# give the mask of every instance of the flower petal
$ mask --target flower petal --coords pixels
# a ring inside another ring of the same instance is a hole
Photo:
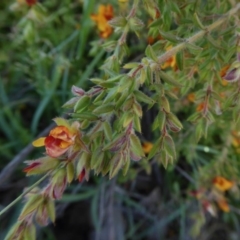
[[[53,138],[55,137],[49,136],[48,136],[45,141],[45,145],[47,154],[51,157],[56,158],[60,156],[65,153],[68,149],[69,148],[61,148],[60,146],[62,142],[62,140],[58,139]]]
[[[32,145],[35,147],[40,147],[45,145],[45,141],[46,137],[42,137],[32,142]]]

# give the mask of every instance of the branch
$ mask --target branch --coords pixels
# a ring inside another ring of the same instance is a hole
[[[12,160],[12,161],[3,168],[0,174],[0,186],[7,183],[7,182],[15,170],[22,161],[32,152],[34,148],[30,142],[17,156],[15,156]],[[51,129],[55,126],[55,123],[54,123],[50,125],[40,133],[37,137],[42,137],[48,134]]]
[[[238,3],[238,4],[222,17],[215,22],[208,26],[203,30],[200,31],[191,37],[187,39],[183,42],[169,50],[160,56],[158,58],[158,62],[160,65],[165,62],[171,57],[175,55],[180,51],[185,48],[187,44],[190,44],[195,42],[205,35],[213,30],[218,27],[225,22],[227,18],[237,13],[240,9],[240,3]]]

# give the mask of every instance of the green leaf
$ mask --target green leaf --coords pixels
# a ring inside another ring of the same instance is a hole
[[[160,98],[160,102],[161,108],[163,108],[166,112],[170,112],[170,105],[168,100],[165,96],[161,96]]]
[[[114,139],[103,147],[102,151],[105,151],[110,149],[117,145],[120,140],[121,142],[121,139],[125,136],[125,132],[120,134],[119,134],[114,137]]]
[[[111,179],[118,173],[122,166],[123,162],[122,155],[118,153],[116,154],[115,154],[111,160],[110,164],[111,168],[110,166],[109,178]]]
[[[166,151],[168,154],[169,155],[173,157],[173,159],[176,159],[176,154],[175,145],[171,136],[169,135],[168,135],[164,137],[164,147]]]
[[[56,218],[55,207],[54,201],[50,199],[47,201],[47,205],[46,206],[48,215],[51,221],[54,223]]]
[[[30,197],[22,210],[20,215],[19,218],[23,220],[27,215],[31,213],[35,210],[43,203],[43,199],[42,195],[36,194],[38,195],[34,195]]]
[[[134,115],[133,122],[134,129],[138,132],[141,133],[141,123],[140,118],[136,115]]]
[[[137,100],[137,101],[144,102],[148,104],[152,105],[156,102],[154,100],[141,91],[137,90],[133,92],[135,93],[134,94]]]
[[[200,29],[205,30],[206,28],[201,22],[196,12],[193,14],[193,18],[194,22]]]
[[[182,71],[184,68],[184,55],[183,51],[181,51],[177,53],[176,56],[176,61],[178,68],[178,69]]]
[[[95,121],[99,119],[100,118],[96,115],[90,112],[86,112],[82,113],[76,113],[68,114],[74,118],[78,118],[82,120],[84,120]]]
[[[157,56],[156,55],[151,46],[152,45],[148,45],[145,51],[145,55],[150,58],[154,61],[157,62],[158,60]]]
[[[123,176],[127,176],[126,175],[129,169],[131,162],[129,155],[129,153],[126,157],[128,158],[124,160],[125,163],[122,170],[123,172]]]
[[[98,107],[96,107],[93,111],[94,114],[102,114],[106,113],[111,112],[115,109],[115,105],[111,104],[106,104],[102,105]]]
[[[82,97],[81,97],[75,105],[74,108],[74,112],[79,113],[83,112],[89,105],[91,101],[90,97],[88,96],[84,96]]]
[[[112,138],[112,128],[109,123],[108,121],[104,121],[103,124],[103,129],[107,140],[110,141]]]
[[[170,75],[162,71],[159,71],[159,74],[160,76],[165,82],[178,87],[182,87],[182,84],[181,84],[177,81],[173,79]]]
[[[161,136],[154,145],[149,154],[147,158],[148,160],[152,158],[153,157],[162,150],[163,144],[163,137]]]
[[[131,134],[130,137],[130,147],[135,154],[140,157],[144,157],[145,155],[143,151],[142,146],[139,139],[135,134]]]
[[[125,69],[129,69],[138,68],[140,64],[138,63],[140,62],[131,62],[126,64],[122,67]]]
[[[69,162],[67,165],[67,182],[70,183],[71,183],[74,178],[74,166],[72,162]]]
[[[166,39],[171,42],[174,43],[178,43],[179,41],[183,41],[182,39],[176,36],[169,32],[159,31],[161,36],[165,39]]]
[[[173,124],[174,125],[179,128],[182,129],[183,128],[182,124],[179,120],[175,115],[171,113],[167,113],[167,120],[171,121]]]
[[[192,122],[196,122],[201,116],[201,112],[196,112],[190,116],[187,120],[188,121]]]
[[[127,89],[121,93],[119,98],[116,98],[117,100],[115,104],[116,109],[119,109],[124,103],[129,95],[128,89]]]

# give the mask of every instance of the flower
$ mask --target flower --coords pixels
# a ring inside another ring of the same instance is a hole
[[[95,22],[96,22],[98,29],[102,38],[107,38],[112,34],[113,30],[113,29],[108,23],[108,21],[112,19],[114,15],[113,14],[113,7],[109,4],[107,5],[100,5],[98,9],[98,14],[93,14],[91,15],[91,19]]]
[[[188,101],[190,102],[194,102],[195,100],[195,94],[193,93],[189,93],[187,96]]]
[[[53,120],[56,122],[58,126],[52,129],[47,137],[42,137],[38,139],[33,142],[33,146],[38,147],[45,146],[47,154],[51,157],[54,158],[58,157],[62,155],[68,151],[76,142],[76,139],[78,136],[80,141],[80,131],[78,130],[79,126],[79,122],[75,122],[70,126],[68,122],[68,121],[62,118],[57,118]]]
[[[205,103],[203,102],[199,104],[196,109],[197,112],[201,112],[204,108],[205,107]]]
[[[142,145],[143,152],[146,154],[150,154],[149,153],[153,147],[153,144],[150,142],[143,142]]]
[[[161,65],[161,69],[165,69],[169,67],[171,67],[175,72],[177,69],[176,56],[174,56],[176,55],[172,56],[165,61],[164,64]],[[167,51],[171,49],[172,47],[171,45],[166,48]]]
[[[37,2],[37,0],[26,0],[27,5],[31,6],[36,4]]]
[[[212,182],[215,188],[221,191],[222,192],[224,192],[230,189],[230,187],[231,189],[234,183],[221,176],[219,176],[215,177],[212,181]]]
[[[217,204],[220,209],[225,212],[229,212],[230,210],[227,200],[223,198],[224,199],[220,199],[216,201]]]

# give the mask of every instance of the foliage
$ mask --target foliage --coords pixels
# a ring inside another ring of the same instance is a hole
[[[4,31],[0,59],[2,78],[1,84],[2,114],[0,120],[2,127],[2,152],[7,161],[32,139],[39,130],[48,125],[50,118],[65,113],[65,117],[53,118],[56,124],[46,136],[38,138],[32,143],[36,147],[45,147],[45,156],[26,161],[27,166],[24,170],[28,176],[41,174],[43,177],[20,195],[14,203],[24,197],[25,203],[16,222],[4,239],[36,239],[36,223],[42,227],[56,220],[55,200],[68,199],[64,192],[68,185],[76,179],[81,182],[92,179],[103,179],[99,186],[108,189],[110,200],[114,198],[113,184],[125,184],[135,180],[139,173],[144,171],[148,174],[162,166],[166,169],[165,175],[168,183],[170,197],[177,196],[181,198],[181,207],[170,215],[164,223],[156,223],[158,218],[149,216],[150,221],[155,222],[154,229],[148,228],[147,233],[142,232],[134,239],[141,239],[154,233],[158,227],[179,215],[186,214],[186,209],[196,198],[200,206],[190,215],[195,222],[189,232],[194,239],[208,220],[209,214],[215,218],[221,211],[231,215],[228,202],[235,202],[239,197],[239,152],[240,110],[239,106],[240,72],[240,46],[239,13],[240,5],[232,1],[190,1],[140,0],[111,2],[98,7],[95,1],[38,1],[18,0],[9,6],[8,3],[0,3],[7,11],[1,24]],[[121,189],[120,201],[122,205],[140,207]],[[94,205],[100,196],[96,189],[85,192],[87,198],[92,197]],[[174,173],[175,169],[192,183],[186,187]],[[137,231],[138,226],[128,229],[125,237],[130,239]],[[47,178],[48,182],[40,188],[36,186]],[[179,234],[183,240],[185,233],[182,229]],[[0,215],[9,209],[13,204],[2,210]],[[72,85],[72,97],[68,92]],[[106,174],[111,181],[105,180]],[[180,226],[184,229],[183,219]],[[99,229],[98,221],[94,226]],[[84,194],[78,198],[85,198]],[[92,175],[101,175],[96,178]]]

